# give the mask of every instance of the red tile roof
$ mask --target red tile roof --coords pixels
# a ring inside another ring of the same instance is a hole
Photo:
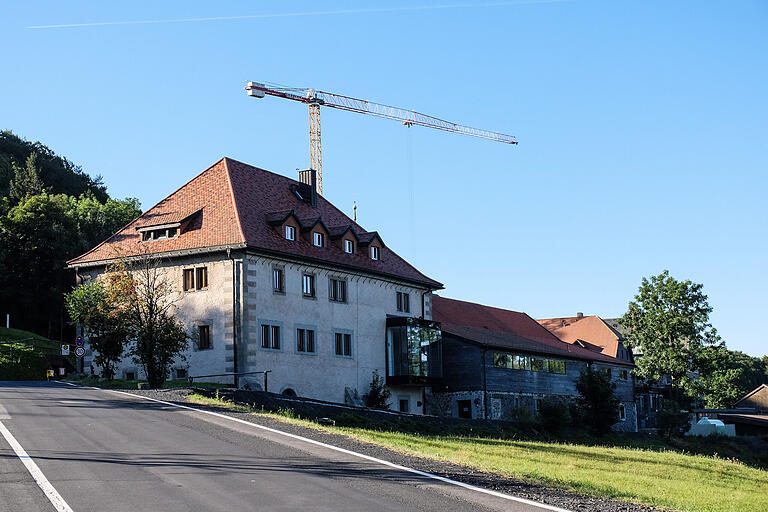
[[[570,343],[575,343],[580,340],[600,347],[603,354],[618,357],[618,347],[621,335],[597,315],[590,316],[583,316],[543,319],[536,320],[542,325],[564,341]]]
[[[372,260],[365,254],[348,254],[332,246],[320,248],[298,237],[295,241],[287,240],[267,222],[275,219],[276,213],[293,211],[298,219],[320,219],[332,232],[349,225],[359,239],[370,239],[373,235],[365,230],[324,198],[318,195],[316,208],[298,198],[291,190],[291,186],[300,184],[295,180],[224,157],[105,241],[84,254],[67,262],[71,266],[100,263],[114,258],[141,254],[145,250],[155,253],[226,246],[245,246],[259,251],[335,265],[403,280],[437,289],[442,288],[442,284],[424,275],[387,247],[382,247],[379,261]],[[199,211],[189,219],[189,225],[177,238],[142,243],[136,228],[178,222]]]
[[[433,295],[432,302],[432,312],[433,320],[440,322],[443,331],[486,345],[513,350],[519,350],[591,361],[598,361],[627,366],[633,364],[561,340],[531,317],[524,313]]]

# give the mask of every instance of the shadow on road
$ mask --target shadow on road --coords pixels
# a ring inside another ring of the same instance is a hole
[[[262,473],[284,472],[294,474],[299,473],[323,477],[338,478],[386,479],[391,482],[412,482],[435,483],[431,479],[400,470],[380,467],[364,462],[331,461],[319,463],[316,457],[283,457],[279,458],[245,457],[223,457],[211,454],[180,453],[146,454],[111,452],[30,450],[29,455],[37,461],[61,461],[69,463],[81,462],[147,468],[163,468],[164,472],[174,472],[213,473],[221,475],[241,475],[256,476]],[[0,459],[16,459],[15,455],[8,450],[0,450]]]

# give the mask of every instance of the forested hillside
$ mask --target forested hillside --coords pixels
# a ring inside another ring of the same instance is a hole
[[[93,177],[78,166],[39,142],[29,142],[8,131],[1,131],[0,136],[0,261],[0,312],[4,326],[6,312],[11,314],[11,326],[28,330],[52,339],[69,339],[74,331],[67,318],[63,303],[63,294],[74,286],[74,273],[66,268],[66,261],[96,245],[141,213],[139,201],[135,198],[111,199],[99,175]]]

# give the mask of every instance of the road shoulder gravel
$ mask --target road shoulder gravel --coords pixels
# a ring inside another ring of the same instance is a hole
[[[587,496],[564,490],[551,488],[538,484],[512,479],[495,474],[481,471],[462,465],[409,455],[377,445],[357,440],[341,433],[334,433],[297,424],[271,416],[235,411],[226,408],[201,405],[189,400],[188,395],[193,392],[188,389],[169,389],[167,390],[131,390],[126,392],[135,395],[176,403],[214,412],[235,418],[304,437],[338,447],[468,484],[567,509],[575,512],[588,511],[621,512],[661,512],[656,508],[637,504]]]

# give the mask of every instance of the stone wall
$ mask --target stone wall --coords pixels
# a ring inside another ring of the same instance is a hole
[[[538,412],[538,407],[542,400],[555,399],[567,401],[574,400],[575,396],[565,395],[554,395],[542,393],[521,393],[490,391],[486,394],[482,391],[467,391],[463,392],[432,392],[427,395],[427,414],[444,417],[459,417],[459,401],[470,400],[472,412],[472,419],[482,419],[508,421],[513,422],[520,411],[526,411],[533,417]],[[625,409],[625,419],[616,423],[612,428],[617,431],[630,432],[637,432],[637,413],[634,401],[621,401]]]

